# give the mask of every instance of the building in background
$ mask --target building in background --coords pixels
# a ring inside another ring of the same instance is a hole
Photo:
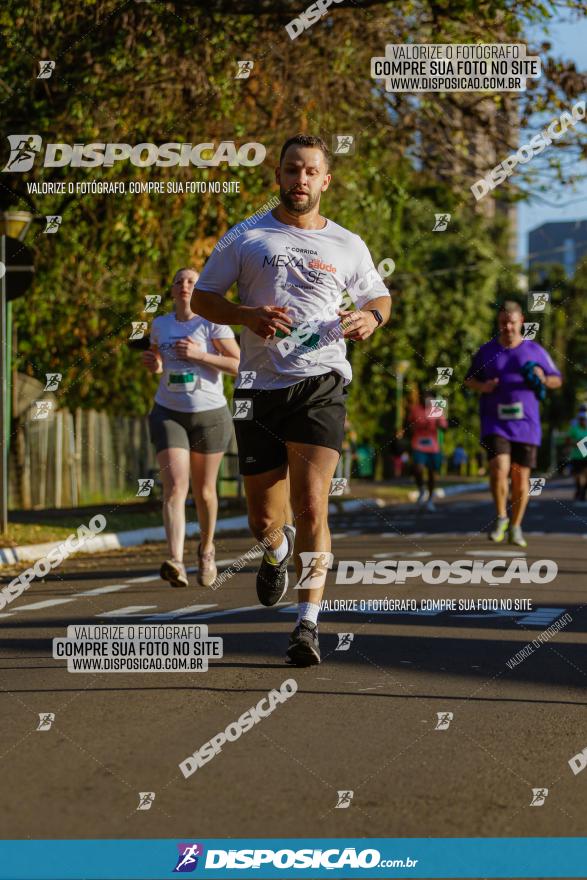
[[[587,255],[587,220],[578,220],[562,222],[548,222],[529,232],[528,249],[528,270],[537,269],[540,274],[540,267],[544,267],[544,275],[548,274],[546,266],[554,264],[562,265],[568,278],[574,277],[578,265]]]

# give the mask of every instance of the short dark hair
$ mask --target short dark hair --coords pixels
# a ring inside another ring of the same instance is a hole
[[[299,134],[288,139],[283,145],[281,150],[279,164],[281,165],[286,152],[290,146],[295,145],[306,147],[312,147],[320,149],[324,155],[327,171],[330,167],[331,163],[331,155],[326,143],[323,139],[317,136]]]
[[[501,303],[499,309],[499,313],[503,312],[509,314],[518,313],[523,315],[523,311],[522,307],[520,303],[514,300],[506,300]]]

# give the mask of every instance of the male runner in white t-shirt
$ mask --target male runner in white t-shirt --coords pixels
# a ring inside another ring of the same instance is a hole
[[[297,622],[287,652],[289,661],[302,667],[320,662],[317,620],[327,569],[332,563],[328,513],[329,490],[341,451],[344,432],[346,386],[352,378],[345,340],[363,341],[390,318],[391,299],[361,238],[319,214],[320,198],[331,182],[329,149],[321,138],[298,134],[284,143],[276,176],[282,202],[269,214],[235,226],[216,246],[194,287],[192,309],[216,324],[242,325],[240,367],[233,414],[252,533],[267,547],[257,577],[258,600],[267,607],[278,603],[287,589],[287,564],[295,550],[300,602]],[[285,524],[287,468],[296,527]],[[229,302],[224,296],[237,281],[240,304]],[[343,308],[345,290],[358,309]]]

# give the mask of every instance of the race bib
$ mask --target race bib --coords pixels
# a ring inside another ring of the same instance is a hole
[[[523,404],[521,401],[507,404],[498,404],[498,418],[502,420],[520,420],[524,418],[524,411]]]
[[[172,392],[191,392],[195,390],[198,382],[198,376],[191,370],[183,371],[169,371],[167,375],[167,389]]]

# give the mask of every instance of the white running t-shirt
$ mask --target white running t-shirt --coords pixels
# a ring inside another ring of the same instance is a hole
[[[241,354],[238,388],[242,375],[247,372],[247,387],[262,389],[284,388],[313,376],[335,371],[344,377],[346,386],[352,379],[352,369],[346,358],[346,343],[342,336],[337,310],[349,306],[343,299],[343,291],[347,291],[358,309],[371,300],[389,294],[374,265],[367,247],[360,237],[329,219],[322,230],[304,230],[278,221],[268,212],[249,229],[243,224],[233,227],[213,250],[196,284],[197,289],[223,295],[237,281],[240,301],[245,306],[273,305],[290,307],[289,315],[298,331],[294,336],[266,341],[244,326],[241,335]]]
[[[205,364],[184,360],[178,357],[174,349],[175,343],[181,339],[188,337],[199,344],[207,353],[218,353],[211,339],[218,338],[234,338],[234,333],[230,327],[210,322],[198,315],[187,321],[177,321],[174,312],[156,317],[152,323],[150,333],[151,342],[157,345],[163,361],[163,371],[155,398],[155,402],[167,408],[181,412],[199,412],[219,408],[226,404],[221,371]]]

